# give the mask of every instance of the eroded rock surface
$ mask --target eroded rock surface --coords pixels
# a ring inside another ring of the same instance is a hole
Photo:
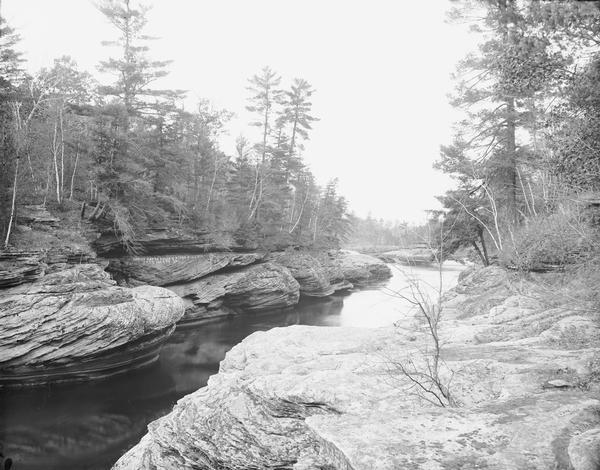
[[[101,377],[129,368],[146,364],[157,358],[159,347],[184,313],[184,302],[170,291],[159,287],[143,286],[131,289],[116,286],[107,273],[95,264],[84,264],[49,274],[33,282],[0,291],[0,385],[25,385],[59,381],[82,380]]]
[[[11,287],[32,282],[42,277],[47,273],[59,271],[76,264],[89,263],[96,262],[96,256],[88,247],[82,246],[67,246],[60,249],[40,250],[25,251],[21,250],[7,251],[0,251],[0,289]]]
[[[323,267],[320,262],[309,253],[297,252],[286,252],[277,254],[273,257],[273,261],[287,268],[300,285],[300,291],[303,295],[315,297],[321,297],[331,295],[335,290],[330,283],[327,271]]]
[[[463,316],[477,315],[483,312],[487,312],[493,307],[498,305],[511,295],[511,277],[510,273],[498,266],[490,266],[485,269],[481,269],[477,267],[471,267],[460,273],[458,285],[444,296],[447,307],[455,308],[460,311]]]
[[[4,288],[13,287],[22,284],[35,281],[44,275],[47,265],[42,261],[42,257],[39,253],[31,252],[18,252],[14,253],[4,252],[0,254],[0,289]]]
[[[392,274],[390,268],[382,261],[372,256],[344,250],[335,251],[334,250],[321,253],[316,257],[325,270],[330,280],[330,283],[335,286],[341,283],[347,283],[359,285],[375,281],[384,280],[390,278]]]
[[[257,253],[244,253],[219,252],[215,253],[184,255],[174,255],[127,257],[111,259],[108,268],[115,276],[129,285],[149,284],[159,286],[164,286],[181,283],[186,283],[223,270],[231,270],[255,263],[263,259],[265,255]]]
[[[481,296],[477,302],[467,302],[467,315],[455,299],[456,310],[447,310],[441,329],[445,346],[441,374],[444,381],[453,375],[451,392],[459,407],[435,407],[418,394],[397,365],[412,362],[422,365],[422,352],[427,340],[424,325],[409,315],[395,328],[371,329],[310,327],[296,326],[255,333],[231,350],[207,386],[181,399],[170,414],[150,424],[144,439],[117,462],[114,469],[245,469],[249,468],[374,470],[379,469],[468,469],[483,468],[499,470],[595,468],[600,424],[600,405],[597,381],[598,343],[587,342],[578,347],[564,347],[545,332],[554,329],[551,319],[557,313],[525,299],[509,285],[502,300],[498,291],[504,284],[502,273],[493,268],[465,275],[454,296],[481,295],[480,288],[473,275],[492,288],[493,308]],[[559,321],[582,324],[582,312],[564,310]],[[488,340],[477,339],[489,329]]]
[[[183,321],[190,322],[212,317],[243,312],[252,312],[285,308],[297,304],[299,297],[299,285],[286,268],[272,263],[262,263],[257,265],[248,266],[236,271],[208,276],[189,283],[169,286],[171,290],[184,299],[186,303],[186,312]]]

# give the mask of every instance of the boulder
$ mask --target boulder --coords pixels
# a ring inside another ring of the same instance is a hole
[[[342,269],[342,264],[337,258],[337,251],[331,251],[318,253],[315,257],[319,262],[324,273],[328,280],[331,287],[335,292],[352,289],[354,285],[346,279],[344,271]]]
[[[319,261],[308,253],[304,252],[299,252],[292,251],[288,252],[275,254],[272,259],[274,262],[287,268],[299,284],[301,294],[312,297],[323,297],[333,294],[334,290],[329,280],[328,274]]]
[[[286,308],[296,304],[299,299],[299,285],[287,269],[274,263],[263,263],[255,265],[248,266],[236,271],[212,275],[187,283],[167,287],[186,301],[186,312],[182,322],[192,322],[212,317],[226,315],[234,313],[244,313]]]
[[[0,386],[19,386],[53,382],[86,380],[103,377],[147,364],[155,360],[162,343],[171,333],[184,312],[184,302],[170,291],[159,287],[143,286],[132,289],[117,286],[97,264],[84,264],[49,274],[31,283],[0,291]]]
[[[190,282],[216,272],[238,268],[255,263],[263,259],[265,255],[256,253],[242,253],[220,252],[214,253],[183,255],[140,256],[117,258],[110,260],[107,270],[112,273],[120,281],[129,285],[147,284],[161,286]]]
[[[512,293],[511,286],[511,276],[506,270],[498,266],[490,266],[483,268],[474,266],[461,272],[459,276],[458,285],[453,289],[444,295],[446,307],[460,310],[465,317],[478,315],[489,312],[491,308],[499,305],[505,301]]]
[[[390,278],[392,275],[390,268],[382,261],[375,257],[345,250],[332,250],[318,254],[317,258],[330,278],[330,283],[334,285],[339,283],[339,273],[341,273],[345,282],[358,285]]]

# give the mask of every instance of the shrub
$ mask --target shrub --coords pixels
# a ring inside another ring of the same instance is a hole
[[[582,211],[575,207],[561,209],[553,214],[533,217],[528,220],[512,234],[510,241],[500,255],[500,262],[509,267],[525,271],[543,271],[555,269],[561,269],[569,265],[575,265],[587,262],[598,254],[598,232],[596,228],[592,227]]]

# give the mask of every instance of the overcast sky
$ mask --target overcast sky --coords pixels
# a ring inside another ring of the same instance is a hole
[[[149,14],[148,32],[161,38],[152,44],[152,58],[172,59],[171,72],[164,85],[189,90],[191,104],[201,97],[236,113],[222,142],[223,149],[233,156],[235,137],[241,133],[252,136],[247,124],[251,120],[245,109],[247,79],[267,64],[280,73],[285,84],[295,77],[306,78],[316,90],[313,111],[320,119],[306,144],[305,159],[320,183],[338,176],[340,192],[347,197],[354,212],[364,217],[370,211],[374,217],[419,222],[425,218],[424,210],[439,207],[435,198],[452,184],[447,177],[432,169],[432,163],[438,158],[440,145],[448,142],[456,115],[447,102],[447,94],[453,89],[450,75],[459,59],[472,48],[474,39],[459,26],[446,24],[445,16],[450,0],[407,1],[393,0],[152,0],[153,8]],[[115,32],[89,0],[2,0],[2,14],[22,36],[21,47],[33,72],[61,55],[71,55],[81,67],[95,74],[97,63],[111,52],[100,43],[115,37]]]

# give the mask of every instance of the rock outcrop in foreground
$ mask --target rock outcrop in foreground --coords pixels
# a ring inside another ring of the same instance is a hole
[[[445,345],[443,377],[453,376],[451,390],[459,407],[439,408],[424,401],[401,373],[397,364],[412,360],[419,364],[427,341],[423,324],[409,316],[395,328],[373,329],[308,327],[296,326],[255,333],[228,352],[218,374],[210,378],[207,386],[181,399],[170,414],[150,424],[144,438],[115,464],[114,469],[246,469],[250,468],[375,470],[380,469],[572,469],[579,470],[597,468],[600,425],[598,324],[580,311],[544,307],[539,301],[521,295],[507,274],[497,268],[467,272],[448,301],[456,310],[447,309],[441,329]],[[494,301],[489,302],[483,289],[493,290]]]
[[[87,380],[102,377],[149,363],[157,358],[160,347],[184,312],[184,302],[171,291],[158,287],[142,286],[131,289],[120,287],[96,264],[83,264],[58,270],[33,281],[0,291],[0,386],[21,386],[52,382]]]

